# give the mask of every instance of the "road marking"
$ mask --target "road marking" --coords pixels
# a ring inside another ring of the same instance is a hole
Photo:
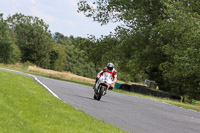
[[[54,96],[61,100],[55,93],[51,90],[43,83],[35,76],[31,74],[27,74],[31,76],[39,83],[45,88]]]
[[[0,68],[0,70],[4,70],[17,73],[21,73],[27,75],[28,75],[33,78],[40,84],[49,91],[52,95],[61,100],[54,92],[43,83],[35,76],[31,74],[25,73],[18,71],[8,69],[2,68]]]

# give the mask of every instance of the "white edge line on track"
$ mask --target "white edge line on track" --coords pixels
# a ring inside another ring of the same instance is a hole
[[[46,89],[54,96],[59,99],[61,100],[56,94],[43,83],[35,76],[31,74],[25,73],[23,74],[26,74],[32,77],[33,78]],[[0,68],[0,69],[10,71],[12,72],[23,73],[23,72],[13,70],[2,68]]]
[[[27,74],[31,76],[39,83],[45,88],[54,96],[61,100],[57,95],[44,84],[39,80],[38,79],[36,76],[29,74]]]

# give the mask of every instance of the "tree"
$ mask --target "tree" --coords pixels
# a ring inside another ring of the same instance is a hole
[[[50,68],[54,70],[61,71],[63,71],[64,70],[66,58],[65,47],[59,44],[55,43],[54,44],[53,42],[52,47],[50,51]]]
[[[194,0],[188,1],[190,0],[171,0],[167,1],[159,0],[119,0],[96,0],[93,5],[89,4],[85,1],[79,1],[79,12],[83,12],[87,17],[91,17],[102,24],[106,24],[111,21],[115,22],[118,21],[123,22],[123,26],[118,26],[115,30],[115,37],[118,42],[116,48],[120,49],[119,61],[121,65],[119,66],[120,70],[131,74],[132,77],[141,77],[142,79],[146,78],[157,81],[161,89],[177,94],[190,96],[190,98],[198,98],[200,94],[199,79],[200,79],[198,70],[200,65],[199,60],[199,41],[200,37],[199,34],[200,12],[199,1]]]
[[[44,68],[48,68],[49,66],[50,59],[49,55],[49,51],[52,43],[52,39],[50,31],[48,30],[48,26],[44,21],[39,19],[40,18],[30,16],[26,16],[21,14],[16,14],[12,16],[9,16],[7,19],[7,23],[8,23],[10,27],[16,35],[16,39],[17,41],[16,43],[19,47],[21,51],[22,55],[22,62],[30,61],[31,62],[39,66]]]
[[[0,62],[3,63],[7,63],[5,64],[11,63],[15,63],[19,61],[20,61],[21,55],[20,51],[17,45],[15,44],[14,39],[12,39],[11,31],[10,30],[7,24],[3,19],[3,14],[0,14]]]
[[[199,21],[200,17],[199,11],[194,8],[195,4],[192,0],[190,5],[185,3],[189,1],[181,2],[177,2],[173,1],[167,4],[168,9],[166,12],[168,17],[170,21],[161,22],[159,26],[157,26],[159,29],[161,38],[164,39],[168,43],[163,48],[164,53],[166,54],[168,58],[167,61],[161,64],[160,67],[163,71],[163,75],[166,81],[170,82],[170,87],[172,92],[182,95],[187,95],[191,98],[199,99],[200,93],[200,89],[199,85],[200,81],[199,71],[200,64],[199,59],[200,51],[200,47],[199,43],[200,37],[199,35],[200,31]]]
[[[66,54],[67,54],[66,58],[67,58],[65,65],[65,70],[81,76],[89,77],[90,78],[94,78],[96,75],[95,68],[93,63],[87,60],[87,56],[86,56],[84,51],[80,49],[73,45],[69,45],[65,46],[66,50]]]
[[[87,39],[80,37],[75,37],[71,35],[70,37],[64,36],[63,34],[56,32],[54,36],[54,40],[61,45],[62,45],[62,48],[65,48],[66,59],[64,69],[65,71],[69,71],[73,73],[78,75],[87,77],[92,78],[94,78],[96,75],[94,64],[89,60],[88,61],[87,53],[84,49],[88,47],[85,45],[83,46],[85,47],[81,47],[83,43],[84,44],[90,43],[91,42]],[[58,54],[54,51],[50,53],[54,59],[55,58],[56,58]]]
[[[155,24],[157,20],[157,18],[162,18],[163,16],[162,17],[164,10],[163,1],[159,0],[125,0],[127,1],[121,0],[95,0],[92,5],[88,3],[84,0],[83,0],[78,3],[79,8],[78,11],[80,12],[84,12],[85,16],[90,17],[91,17],[96,21],[101,23],[102,24],[106,24],[111,21],[113,22],[120,21],[124,22],[126,26],[131,28],[138,27],[150,26]]]
[[[56,32],[53,37],[56,42],[63,45],[71,45],[72,43],[71,37],[70,39],[69,37],[62,35],[64,34],[62,34],[58,32]]]
[[[158,55],[163,53],[160,50],[160,44],[154,42],[152,38],[152,33],[151,31],[153,27],[159,20],[164,18],[164,6],[162,1],[156,0],[147,0],[135,1],[129,0],[125,1],[121,0],[115,1],[117,0],[97,0],[94,3],[95,6],[91,6],[85,1],[79,1],[79,11],[84,12],[87,17],[93,17],[94,21],[98,21],[102,24],[107,24],[110,20],[114,22],[119,21],[123,22],[123,25],[116,28],[115,36],[119,43],[114,46],[118,49],[117,53],[113,52],[113,57],[118,57],[118,60],[120,60],[119,66],[120,70],[125,72],[129,74],[131,73],[133,77],[141,74],[154,80],[157,75],[161,74],[158,69],[160,63],[162,62],[163,58],[157,59]],[[155,54],[149,54],[153,52]],[[157,48],[155,51],[155,46]]]

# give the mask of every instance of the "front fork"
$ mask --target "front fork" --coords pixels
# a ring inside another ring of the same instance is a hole
[[[103,96],[104,95],[107,93],[108,87],[104,87],[106,88],[102,87],[104,88]]]

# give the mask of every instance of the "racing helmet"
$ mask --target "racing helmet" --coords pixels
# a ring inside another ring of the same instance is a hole
[[[107,64],[107,69],[110,71],[112,71],[114,67],[114,64],[110,62],[110,63]]]

